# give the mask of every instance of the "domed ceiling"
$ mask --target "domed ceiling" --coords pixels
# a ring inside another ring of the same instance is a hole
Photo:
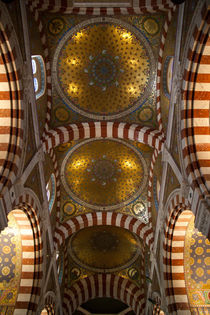
[[[154,56],[151,48],[144,36],[133,27],[126,23],[118,20],[106,18],[107,23],[101,22],[106,19],[95,18],[80,24],[74,29],[66,34],[62,39],[56,50],[53,63],[56,86],[58,92],[62,98],[70,108],[83,115],[95,119],[112,119],[121,117],[131,112],[141,105],[145,100],[150,92],[153,79],[154,65]]]
[[[129,266],[136,261],[139,255],[141,255],[141,245],[139,240],[137,236],[125,229],[117,227],[111,226],[94,226],[79,231],[71,237],[69,242],[68,247],[69,254],[76,263],[86,269],[97,272],[111,272],[119,270],[124,269]]]
[[[78,144],[71,149],[64,159],[61,170],[61,176],[63,184],[68,194],[75,200],[81,204],[93,209],[104,210],[116,209],[131,202],[144,190],[147,182],[147,165],[141,153],[133,146],[122,140],[106,139],[95,140],[89,139]]]

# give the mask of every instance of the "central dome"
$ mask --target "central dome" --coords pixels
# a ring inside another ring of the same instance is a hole
[[[112,139],[88,139],[73,147],[69,152],[63,162],[61,170],[61,176],[63,184],[68,194],[76,201],[83,205],[93,209],[104,210],[111,210],[127,204],[137,197],[144,188],[147,181],[147,168],[146,163],[140,152],[133,146],[122,140]]]
[[[118,118],[127,114],[140,106],[147,96],[151,85],[151,75],[153,67],[152,51],[147,41],[142,34],[126,23],[114,19],[104,18],[106,21],[102,22],[101,18],[96,18],[82,23],[74,30],[69,31],[61,41],[56,51],[53,65],[57,90],[69,107],[85,116],[96,119],[111,119]]]

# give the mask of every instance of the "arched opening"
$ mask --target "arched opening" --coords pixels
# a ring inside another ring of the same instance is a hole
[[[102,297],[117,299],[125,304],[129,305],[136,315],[139,315],[143,313],[145,305],[143,289],[138,287],[128,279],[117,276],[113,274],[95,274],[95,275],[78,280],[70,289],[65,290],[63,304],[63,310],[64,314],[73,314],[78,308],[82,304],[92,299],[97,298],[104,298]]]
[[[82,304],[73,314],[73,315],[77,315],[81,314],[80,312],[88,314],[112,314],[112,315],[121,313],[129,315],[133,315],[135,314],[131,309],[129,306],[122,302],[113,298],[109,298],[103,297],[105,298],[98,298],[92,299]]]
[[[50,213],[52,211],[56,196],[56,179],[54,173],[52,173],[48,182],[46,186],[47,197],[49,205],[49,209]]]
[[[151,236],[145,233],[145,224],[138,219],[132,216],[108,211],[104,212],[99,211],[94,213],[89,213],[78,216],[73,219],[71,219],[66,222],[62,224],[55,230],[55,234],[54,239],[57,250],[67,238],[75,232],[81,229],[86,227],[106,225],[111,226],[109,225],[116,226],[127,229],[136,234],[145,241],[148,246],[151,246],[152,241]]]
[[[22,90],[19,70],[22,65],[22,61],[19,49],[18,41],[13,31],[14,27],[6,8],[5,5],[1,4],[0,9],[1,18],[0,31],[0,190],[2,195],[4,195],[5,189],[11,187],[15,180],[17,175],[22,149],[23,127],[23,115]],[[5,214],[5,222],[6,220],[6,212]]]
[[[189,306],[184,278],[184,246],[186,229],[189,222],[193,214],[190,210],[183,210],[182,205],[180,205],[175,207],[172,211],[167,222],[167,226],[165,234],[164,249],[164,257],[163,261],[164,267],[165,291],[168,307],[169,312],[180,311],[189,311]]]
[[[36,99],[38,99],[42,96],[44,95],[46,88],[46,77],[45,64],[42,56],[40,55],[32,55],[31,58],[32,64],[32,68],[34,88]]]
[[[33,209],[29,207],[31,211],[27,211],[25,206],[25,209],[16,209],[11,211],[8,215],[8,227],[3,230],[0,235],[0,248],[1,252],[0,261],[0,290],[4,292],[0,302],[0,310],[2,314],[6,314],[9,310],[12,313],[24,313],[29,310],[35,310],[37,305],[37,301],[40,291],[40,286],[42,262],[40,262],[42,250],[39,237],[39,224],[36,225],[36,217],[32,217],[32,213]]]
[[[191,209],[196,215],[196,226],[206,234],[208,234],[209,222],[208,211],[205,211],[205,207],[199,206],[202,203],[199,201],[209,194],[209,190],[210,186],[209,181],[210,172],[209,147],[210,136],[209,127],[209,21],[209,10],[207,1],[198,2],[190,27],[188,35],[189,39],[186,43],[185,51],[183,60],[184,76],[182,87],[184,93],[182,94],[181,117],[181,138],[182,154],[184,169],[193,192],[192,196],[193,200]]]
[[[35,209],[26,203],[18,204],[17,208],[11,212],[15,218],[19,227],[21,237],[22,257],[22,262],[21,279],[15,309],[18,312],[23,312],[26,310],[36,310],[39,298],[42,278],[43,258],[42,248],[43,248],[40,225]]]

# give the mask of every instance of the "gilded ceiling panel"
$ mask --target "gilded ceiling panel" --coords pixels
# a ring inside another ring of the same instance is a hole
[[[134,122],[150,126],[157,127],[156,112],[156,67],[162,28],[165,18],[164,14],[133,16],[122,16],[112,20],[116,23],[101,20],[101,24],[90,22],[86,16],[62,15],[57,15],[42,13],[42,21],[46,28],[47,40],[52,62],[57,47],[62,40],[64,49],[61,56],[67,55],[59,65],[60,73],[58,80],[63,86],[65,99],[58,93],[54,86],[52,93],[53,98],[50,124],[52,128],[74,122],[96,119],[108,119],[113,116],[118,121]],[[86,82],[85,89],[80,89]],[[111,33],[111,38],[106,36]],[[58,68],[56,63],[54,70]],[[69,41],[63,40],[68,37]],[[107,31],[102,31],[103,27]],[[71,73],[70,78],[67,73]],[[78,26],[84,24],[84,27]]]
[[[63,162],[61,170],[61,176],[63,184],[68,194],[76,201],[80,204],[98,210],[109,210],[118,208],[129,203],[140,195],[146,186],[148,173],[146,162],[138,150],[124,141],[115,139],[116,140],[94,140],[90,139],[76,145],[73,149],[69,151]]]
[[[106,23],[102,22],[101,17],[84,22],[77,26],[75,30],[69,31],[60,42],[56,50],[53,62],[53,69],[55,85],[62,99],[74,110],[89,118],[100,119],[114,119],[124,116],[140,106],[145,100],[149,93],[153,82],[154,66],[154,58],[151,47],[143,36],[128,24],[112,18],[106,18]]]
[[[9,310],[8,306],[15,306],[16,301],[19,290],[20,279],[21,277],[22,253],[21,238],[19,228],[15,219],[11,212],[8,216],[9,221],[8,222],[8,227],[3,230],[0,235],[0,250],[1,254],[0,261],[0,310],[1,314],[7,314],[3,312]]]
[[[185,280],[189,302],[191,309],[192,314],[196,313],[197,314],[196,310],[202,310],[203,307],[210,309],[210,242],[208,239],[195,229],[194,224],[194,216],[193,216],[188,226],[185,238],[184,260],[185,272]]]
[[[72,217],[94,211],[94,204],[87,204],[88,199],[92,190],[92,198],[99,203],[96,208],[100,210],[111,208],[113,206],[110,202],[119,203],[121,200],[121,204],[114,205],[115,211],[139,218],[142,222],[147,223],[148,219],[147,190],[147,176],[153,149],[147,145],[138,142],[122,141],[112,141],[101,140],[93,145],[90,140],[89,148],[84,145],[85,151],[81,145],[77,151],[77,145],[85,142],[81,141],[74,141],[58,146],[55,151],[58,162],[58,167],[61,168],[64,159],[71,161],[70,167],[78,163],[78,159],[83,162],[71,171],[71,176],[66,168],[67,176],[65,180],[64,164],[63,167],[63,179],[66,183],[66,189],[61,183],[61,203],[60,222],[65,221]],[[136,170],[125,166],[123,161],[129,161],[130,157],[136,165]],[[76,194],[69,193],[70,187],[67,178],[73,181],[73,185],[75,189]],[[90,154],[90,148],[95,146],[95,159]],[[137,197],[133,199],[130,195],[134,189],[134,196],[137,191]],[[122,188],[121,194],[115,194],[115,189],[118,189]],[[101,203],[105,197],[105,206],[100,206],[100,201]],[[81,199],[81,195],[86,195],[85,202]],[[126,202],[127,198],[131,198],[133,202]],[[84,184],[88,187],[87,191],[83,188]],[[82,186],[81,192],[79,192],[79,186]],[[101,146],[99,150],[96,150],[97,146]],[[111,166],[111,172],[107,172]],[[95,187],[98,195],[95,194]],[[119,154],[121,149],[123,154]],[[78,201],[75,196],[80,198]],[[106,200],[106,195],[109,198]],[[109,150],[111,148],[114,150]]]
[[[97,272],[112,272],[117,270],[124,269],[133,263],[138,257],[141,253],[141,244],[137,236],[136,236],[128,230],[122,228],[111,226],[94,226],[79,231],[71,237],[69,243],[68,248],[69,254],[78,265],[82,266],[87,269]]]

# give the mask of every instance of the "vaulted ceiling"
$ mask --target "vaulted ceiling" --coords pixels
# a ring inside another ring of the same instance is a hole
[[[61,243],[60,257],[66,252],[67,276],[62,282],[64,294],[68,295],[73,285],[79,280],[102,273],[110,274],[130,280],[141,292],[141,313],[145,306],[146,283],[145,276],[149,274],[149,265],[144,264],[153,242],[157,213],[155,202],[148,202],[151,182],[151,166],[153,169],[154,153],[160,150],[154,140],[156,134],[163,138],[159,129],[160,121],[156,104],[157,92],[157,71],[162,29],[168,17],[166,12],[152,14],[110,17],[73,16],[43,12],[41,18],[47,37],[47,43],[52,71],[52,105],[50,111],[49,127],[52,131],[46,131],[50,138],[53,133],[57,133],[59,138],[56,140],[55,157],[60,185],[60,203],[58,208],[52,211],[52,217],[57,219],[55,231],[56,239],[62,229],[58,223],[64,226],[69,224],[73,218],[78,216],[106,212],[107,220],[102,221],[98,227],[88,227],[70,236],[65,236],[65,243]],[[138,236],[125,230],[123,225],[118,223],[121,218],[134,221],[139,227]],[[160,159],[156,165],[156,181],[152,192],[158,200],[161,167]],[[68,135],[60,137],[64,127],[69,128],[78,128],[70,142],[66,141]],[[165,125],[167,125],[167,116],[170,100],[164,95],[165,100],[162,104]],[[170,94],[170,85],[172,65],[166,66],[166,89]],[[174,55],[175,37],[172,37],[171,44],[165,51],[165,55]],[[115,228],[106,222],[118,215]],[[44,124],[45,115],[44,111],[40,111],[39,121]],[[147,139],[147,133],[153,133],[152,139]],[[175,26],[174,22],[171,32],[173,33]],[[36,46],[32,50],[36,55]]]
[[[11,273],[5,268],[1,287],[9,297],[14,290],[13,302],[0,305],[0,312],[7,307],[20,309],[25,302],[23,279],[33,277],[35,284],[29,298],[28,307],[37,307],[38,312],[53,314],[55,308],[58,313],[79,315],[95,313],[124,314],[144,314],[160,307],[170,312],[192,308],[204,307],[203,300],[208,305],[208,289],[209,281],[205,271],[209,265],[209,241],[194,226],[202,221],[206,233],[206,223],[200,219],[196,211],[202,196],[194,182],[198,181],[204,197],[208,199],[208,190],[204,175],[209,160],[205,159],[202,176],[196,179],[197,169],[191,165],[185,170],[184,160],[189,158],[186,147],[183,156],[182,147],[186,129],[179,125],[185,114],[181,113],[181,97],[180,60],[186,56],[182,46],[187,42],[187,33],[195,7],[190,1],[178,8],[170,1],[99,1],[42,1],[26,1],[26,6],[14,2],[8,6],[20,43],[24,61],[20,73],[23,86],[24,116],[21,163],[17,168],[17,178],[9,192],[12,206],[19,209],[9,215],[9,226],[0,237],[2,248],[9,250],[4,243],[3,236],[18,228],[22,235],[17,235],[10,250],[17,252],[15,258],[20,256],[20,247],[23,252],[21,266],[16,258],[10,266]],[[25,244],[26,225],[31,226],[30,237],[34,236],[34,247]],[[30,270],[28,259],[34,257],[34,274],[25,274],[25,269]],[[13,281],[13,268],[16,268],[16,287],[11,289],[6,283]],[[183,211],[191,207],[197,216],[195,222],[191,211]],[[22,13],[22,24],[19,20],[17,12]],[[41,286],[42,270],[45,283]],[[8,258],[5,251],[0,259]],[[194,284],[201,294],[194,290]],[[4,84],[9,91],[9,83]]]

